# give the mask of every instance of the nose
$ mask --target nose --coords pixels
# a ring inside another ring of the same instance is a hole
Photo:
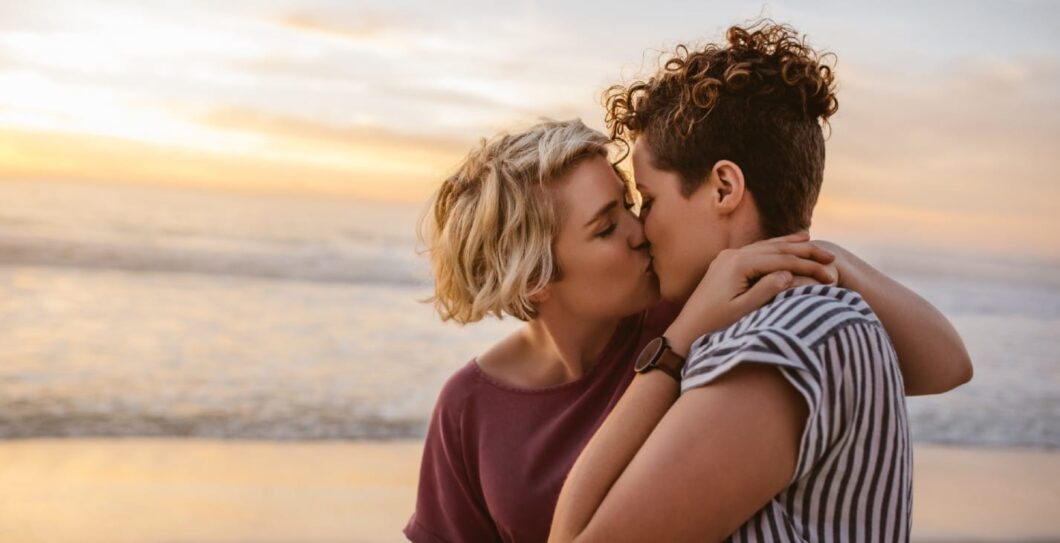
[[[632,248],[637,251],[641,251],[650,256],[650,250],[651,244],[646,239],[638,245]]]
[[[650,245],[645,235],[643,224],[637,217],[630,217],[632,225],[631,226],[631,233],[629,237],[629,244],[632,249],[637,250],[645,250],[645,252]]]

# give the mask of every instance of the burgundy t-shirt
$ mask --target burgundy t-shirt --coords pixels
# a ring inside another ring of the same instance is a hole
[[[632,380],[634,359],[647,342],[663,333],[680,309],[662,302],[648,311],[623,319],[597,364],[576,381],[542,389],[522,389],[499,383],[482,372],[473,359],[449,378],[438,397],[428,429],[422,461],[415,511],[403,532],[414,543],[503,542],[546,542],[554,510],[563,482],[580,453]]]

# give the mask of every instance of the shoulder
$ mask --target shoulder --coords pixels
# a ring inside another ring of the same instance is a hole
[[[857,292],[843,288],[825,285],[813,285],[790,289],[780,294],[766,308],[770,316],[761,321],[764,328],[781,330],[809,346],[813,346],[833,336],[841,330],[849,326],[874,327],[882,328],[882,324],[871,308]]]
[[[725,342],[738,337],[777,334],[788,336],[807,346],[811,346],[830,336],[846,326],[857,324],[880,327],[880,322],[873,311],[858,293],[848,289],[824,285],[810,285],[787,290],[779,294],[768,304],[744,317],[731,326],[708,337],[700,338],[715,343]]]
[[[487,381],[504,386],[519,388],[532,388],[536,386],[533,380],[534,371],[533,352],[520,329],[509,334],[491,346],[470,362],[467,368],[468,372],[468,384],[474,384],[481,381]]]
[[[821,364],[815,353],[816,346],[850,326],[882,327],[875,315],[859,294],[848,289],[821,285],[813,285],[790,289],[779,294],[769,303],[739,320],[728,328],[702,336],[691,346],[688,367],[704,367],[734,364],[746,359],[778,365],[802,367],[814,371]]]
[[[435,406],[435,416],[448,420],[451,420],[462,412],[469,399],[474,393],[480,383],[479,371],[474,360],[470,360],[447,379],[443,385],[438,395]]]

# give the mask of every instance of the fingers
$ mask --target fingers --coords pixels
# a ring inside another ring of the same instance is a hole
[[[767,242],[791,242],[808,241],[810,238],[808,231],[800,231],[794,233],[765,240]]]
[[[799,275],[813,278],[823,284],[834,284],[838,278],[838,274],[834,266],[822,263],[809,259],[789,254],[756,254],[747,256],[743,271],[747,277],[760,276],[782,271],[788,271],[795,275]]]
[[[803,242],[801,243],[782,243],[774,244],[773,248],[779,253],[789,254],[818,261],[825,264],[833,262],[836,258],[836,255],[827,249],[810,242]]]
[[[815,239],[810,242],[824,248],[834,253],[840,251],[844,250],[842,247],[835,243],[830,241],[818,239]]]
[[[739,311],[744,314],[748,313],[762,306],[772,300],[776,295],[790,287],[795,279],[792,273],[786,270],[771,273],[762,277],[746,292],[733,301],[739,303]]]
[[[832,283],[823,283],[813,277],[795,276],[789,288],[795,288],[804,286],[828,284],[834,286],[838,286],[838,277]]]
[[[747,246],[748,252],[763,254],[773,253],[778,254],[789,254],[817,261],[826,264],[831,263],[836,260],[836,255],[824,247],[811,242],[805,242],[771,241],[770,243],[754,246]]]
[[[801,276],[796,276],[791,283],[790,287],[793,288],[804,286],[813,285],[821,285],[821,283],[813,278],[809,277]]]
[[[781,243],[804,242],[809,241],[810,238],[808,232],[804,231],[800,231],[792,234],[761,240],[747,246],[749,247],[758,246],[768,246],[774,244]]]

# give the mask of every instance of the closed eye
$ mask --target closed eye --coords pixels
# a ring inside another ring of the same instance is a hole
[[[617,227],[617,223],[611,222],[607,228],[602,231],[597,233],[596,236],[601,238],[605,238],[609,236],[614,232]]]

